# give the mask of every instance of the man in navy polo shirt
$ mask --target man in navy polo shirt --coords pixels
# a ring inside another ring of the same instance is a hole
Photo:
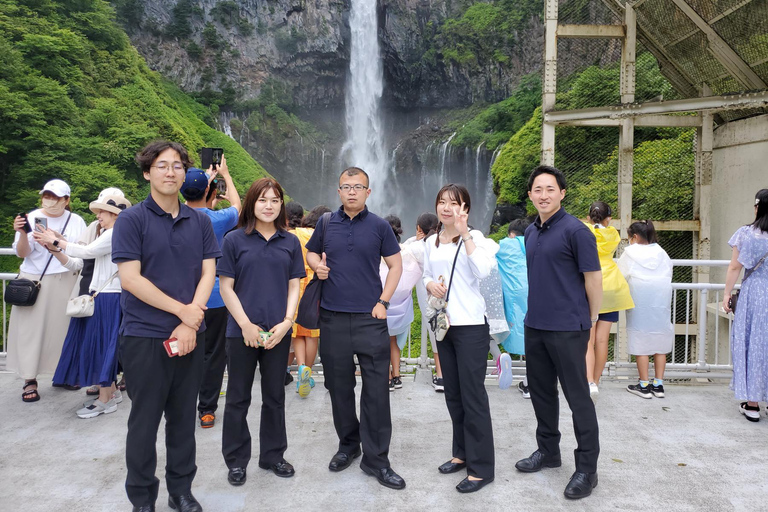
[[[160,481],[155,477],[157,429],[164,413],[166,420],[166,482],[169,494],[169,507],[186,512],[197,512],[203,509],[191,493],[191,485],[196,472],[195,455],[196,400],[203,371],[204,343],[204,311],[214,283],[216,258],[221,255],[209,217],[180,203],[178,196],[187,169],[191,164],[186,149],[178,143],[159,141],[148,145],[135,157],[150,185],[150,195],[141,203],[123,212],[113,228],[112,259],[118,266],[123,292],[121,296],[122,320],[120,331],[120,354],[126,378],[131,384],[128,392],[132,402],[126,442],[126,491],[135,511],[154,511]],[[167,352],[164,341],[174,338],[177,352]]]
[[[188,206],[204,213],[210,218],[218,245],[222,246],[224,235],[237,226],[241,206],[241,201],[231,177],[226,163],[226,159],[222,154],[221,163],[215,172],[209,175],[201,169],[193,168],[188,169],[180,191]],[[219,290],[219,279],[217,276],[205,313],[205,344],[204,373],[200,389],[198,407],[201,428],[212,428],[215,423],[215,415],[218,405],[224,373],[227,363],[225,340],[225,334],[227,323],[227,310]],[[217,189],[215,179],[218,174],[218,179],[223,179],[226,185],[226,192],[222,197],[230,203],[231,207],[214,210],[214,201]]]
[[[596,322],[602,298],[602,277],[595,238],[583,223],[560,207],[566,191],[566,181],[561,171],[550,166],[540,166],[533,171],[528,182],[528,195],[538,212],[538,218],[525,230],[525,240],[529,289],[527,314],[524,321],[526,362],[531,398],[538,424],[536,434],[538,448],[531,456],[516,462],[516,468],[523,472],[536,472],[545,467],[561,466],[559,420],[558,378],[572,413],[574,429],[578,445],[575,451],[576,470],[564,491],[566,498],[576,499],[589,496],[597,483],[597,462],[599,451],[598,424],[586,377],[585,358],[591,326]]]
[[[318,225],[307,245],[307,262],[320,279],[324,280],[320,316],[320,353],[327,387],[331,397],[334,424],[339,438],[339,448],[328,466],[331,471],[344,471],[361,452],[361,442],[363,457],[360,467],[364,472],[377,477],[380,484],[395,489],[405,488],[405,481],[391,469],[388,457],[391,429],[388,380],[389,370],[389,338],[385,313],[402,273],[400,248],[388,223],[368,210],[364,203],[371,192],[368,176],[362,169],[351,167],[342,172],[339,179],[339,196],[343,206],[329,217],[327,227]],[[355,354],[360,366],[363,385],[360,404],[361,414],[358,422],[355,404]],[[382,257],[390,270],[382,290],[379,272],[380,261]]]

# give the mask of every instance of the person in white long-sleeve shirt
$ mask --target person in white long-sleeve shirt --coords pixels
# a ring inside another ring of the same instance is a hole
[[[457,491],[464,493],[477,491],[494,480],[494,448],[491,417],[488,399],[484,384],[490,335],[485,315],[485,302],[478,281],[489,276],[496,264],[495,256],[499,246],[492,240],[486,239],[480,231],[469,230],[467,222],[471,205],[468,191],[463,185],[447,184],[439,191],[436,201],[436,213],[440,222],[437,233],[427,238],[423,280],[428,293],[435,297],[446,299],[450,326],[443,340],[439,341],[446,403],[453,425],[452,458],[437,469],[441,474],[454,473],[466,468],[468,476],[457,485]]]
[[[81,269],[85,259],[94,259],[94,269],[88,292],[94,297],[94,312],[92,316],[71,319],[53,381],[54,385],[82,386],[99,385],[99,397],[76,412],[77,416],[84,419],[115,412],[122,397],[115,385],[117,370],[117,338],[120,319],[120,302],[121,285],[117,272],[117,265],[111,261],[113,226],[119,213],[132,205],[129,201],[119,196],[104,196],[90,203],[89,208],[96,214],[102,233],[88,246],[57,239],[55,233],[50,230],[34,233],[35,240],[41,245],[49,249],[57,260],[68,270],[76,271]]]

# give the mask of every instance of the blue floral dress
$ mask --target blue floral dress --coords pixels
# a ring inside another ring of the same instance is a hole
[[[757,402],[768,401],[768,257],[762,265],[752,273],[742,286],[732,328],[731,343],[733,366],[733,378],[731,385],[737,399]],[[760,231],[750,226],[743,226],[729,239],[729,246],[738,248],[739,254],[738,261],[747,269],[752,269],[768,251],[768,233]]]

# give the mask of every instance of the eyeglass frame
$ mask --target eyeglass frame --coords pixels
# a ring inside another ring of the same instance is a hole
[[[354,189],[357,192],[361,192],[368,189],[370,187],[357,183],[359,184],[352,185],[348,184],[344,184],[339,186],[338,189],[344,192],[348,193],[349,191]]]
[[[182,163],[178,162],[180,169],[176,169],[176,163],[171,165],[167,165],[167,162],[164,162],[166,165],[163,166],[154,164],[150,165],[150,168],[156,168],[163,172],[167,171],[168,168],[170,168],[176,172],[187,171],[187,167]]]

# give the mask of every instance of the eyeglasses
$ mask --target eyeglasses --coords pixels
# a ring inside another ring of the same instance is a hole
[[[116,203],[113,199],[109,199],[106,203],[106,204],[117,208],[121,210],[125,210],[126,209],[126,205],[124,204],[120,204]]]
[[[278,206],[282,203],[282,199],[278,198],[273,198],[269,199],[265,198],[261,198],[257,199],[257,203],[262,206],[267,206],[265,205],[270,204],[273,206]]]
[[[338,187],[340,188],[338,189],[346,193],[353,189],[357,192],[360,192],[369,188],[360,184],[351,185],[345,184]]]
[[[157,168],[160,172],[165,172],[171,168],[166,162],[161,162],[160,164],[151,166]],[[173,171],[178,173],[186,171],[184,165],[180,163],[174,163],[172,166]]]

